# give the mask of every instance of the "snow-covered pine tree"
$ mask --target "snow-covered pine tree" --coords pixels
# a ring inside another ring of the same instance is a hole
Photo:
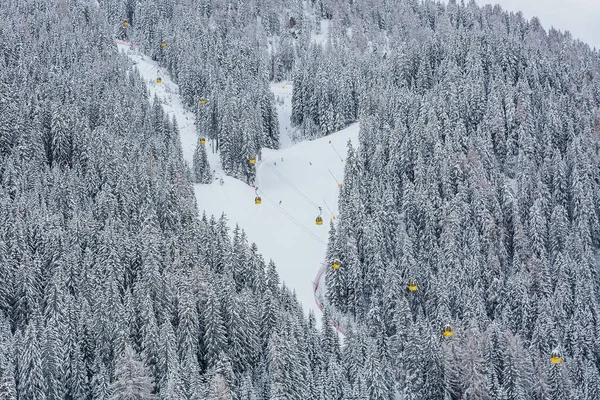
[[[144,400],[153,398],[152,392],[153,386],[150,371],[145,367],[140,358],[134,351],[130,345],[127,345],[124,352],[117,359],[113,379],[110,386],[110,400]]]
[[[208,158],[206,152],[205,146],[199,143],[197,143],[193,158],[193,176],[196,183],[206,184],[211,183],[213,179],[211,170],[208,162]]]

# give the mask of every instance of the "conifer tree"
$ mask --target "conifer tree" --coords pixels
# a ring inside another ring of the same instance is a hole
[[[110,386],[110,399],[115,400],[120,399],[124,400],[143,399],[152,399],[152,381],[149,370],[143,364],[139,356],[135,354],[131,346],[127,345],[124,352],[117,360],[113,380]]]
[[[9,341],[9,336],[5,336],[4,343],[0,343],[0,399],[13,399],[17,397],[15,378],[15,365],[12,356],[13,350],[12,345]]]
[[[193,160],[193,173],[195,183],[207,184],[212,182],[212,174],[204,145],[198,143],[195,150]]]
[[[219,354],[226,350],[227,339],[226,334],[227,332],[225,327],[220,303],[215,290],[211,287],[208,293],[207,302],[204,309],[203,322],[205,329],[203,336],[203,350],[205,361],[209,367],[215,366],[219,358]]]
[[[28,325],[21,342],[18,363],[18,392],[25,397],[46,399],[47,389],[47,384],[44,378],[44,370],[42,364],[42,358],[38,326],[39,322],[39,318]]]

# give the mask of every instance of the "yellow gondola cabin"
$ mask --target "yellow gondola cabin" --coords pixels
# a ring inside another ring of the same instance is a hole
[[[316,218],[316,225],[323,225],[323,220],[321,216],[322,212],[322,208],[321,207],[317,207],[319,208],[319,214]]]
[[[446,337],[451,337],[453,336],[453,332],[452,327],[448,324],[444,326],[443,331],[443,335]]]
[[[562,355],[561,355],[560,351],[556,350],[554,350],[551,355],[551,362],[554,364],[561,364],[563,361]]]
[[[411,291],[417,291],[418,289],[417,281],[415,279],[411,279],[409,282],[408,286],[408,290]]]

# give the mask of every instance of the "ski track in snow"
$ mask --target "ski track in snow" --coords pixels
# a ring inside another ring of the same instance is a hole
[[[145,55],[139,52],[126,41],[117,41],[117,46],[119,50],[124,52],[134,63],[141,76],[146,83],[151,101],[156,95],[171,120],[174,116],[179,129],[184,160],[191,169],[192,165],[193,156],[198,138],[194,124],[195,118],[194,114],[185,108],[179,96],[179,86],[172,81],[165,68],[159,67],[157,62],[153,61]],[[211,140],[207,140],[207,153],[208,159],[215,176],[215,180],[223,175],[221,164],[218,154],[211,151],[213,144]],[[162,83],[155,83],[158,77],[162,78]]]
[[[267,263],[271,258],[275,263],[282,282],[294,290],[305,311],[312,309],[315,313],[319,324],[321,312],[315,301],[314,282],[323,266],[329,266],[324,261],[331,219],[338,213],[338,182],[342,183],[344,164],[336,152],[345,157],[348,139],[357,147],[359,124],[355,123],[345,129],[322,138],[293,144],[292,136],[293,130],[290,125],[292,85],[289,81],[269,85],[276,98],[283,99],[283,104],[277,103],[281,137],[281,150],[262,149],[262,159],[257,162],[257,174],[256,185],[263,202],[259,205],[254,205],[255,189],[239,180],[223,174],[218,154],[212,152],[212,142],[207,140],[207,152],[211,167],[215,172],[215,181],[209,185],[195,184],[194,189],[200,213],[213,214],[217,217],[226,213],[231,229],[237,224],[245,230],[250,243],[254,242]],[[116,45],[132,59],[148,87],[150,98],[158,97],[170,118],[175,117],[179,127],[184,159],[190,167],[197,140],[193,114],[185,109],[178,95],[178,87],[158,64],[133,49],[126,43],[121,42]],[[322,207],[323,225],[317,227],[315,220],[319,213],[318,206]],[[320,274],[318,295],[323,296],[324,274]],[[158,76],[162,78],[162,84],[155,83]],[[224,184],[217,182],[222,176]]]
[[[276,107],[278,117],[280,133],[280,148],[282,149],[290,147],[293,145],[293,137],[294,129],[291,125],[291,110],[292,88],[293,90],[292,82],[287,81],[283,82],[270,84],[270,88],[275,97]]]

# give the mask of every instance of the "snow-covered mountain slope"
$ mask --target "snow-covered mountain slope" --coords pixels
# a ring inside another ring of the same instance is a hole
[[[257,163],[257,191],[263,202],[259,205],[254,205],[255,189],[234,178],[225,177],[223,186],[216,182],[210,185],[195,185],[195,191],[199,207],[209,213],[219,214],[225,211],[231,223],[238,224],[245,229],[249,240],[255,242],[265,258],[275,261],[280,276],[286,285],[294,289],[305,309],[317,309],[314,299],[312,282],[315,278],[324,260],[330,220],[337,215],[338,182],[342,179],[344,165],[332,146],[341,154],[345,154],[346,144],[349,139],[356,145],[358,134],[358,123],[349,128],[320,139],[300,143],[286,149],[278,150],[263,149],[263,159]],[[318,227],[314,221],[319,214],[318,207],[322,207],[324,224]]]
[[[126,41],[116,40],[117,44],[118,50],[126,53],[129,58],[133,61],[141,76],[146,82],[150,99],[152,99],[157,96],[163,107],[164,111],[168,114],[171,119],[175,117],[179,129],[184,159],[189,167],[192,168],[192,160],[198,138],[196,132],[194,122],[195,118],[193,113],[186,110],[179,96],[179,90],[178,85],[173,82],[164,68],[159,67],[158,63],[138,51],[136,45]],[[218,154],[213,153],[210,149],[207,153],[210,165],[215,172],[215,177],[218,179],[222,174],[222,168]],[[207,144],[208,150],[212,145],[209,140]],[[161,78],[162,82],[157,84],[157,78]]]
[[[232,227],[237,224],[244,229],[250,242],[255,242],[266,260],[272,259],[276,264],[281,280],[289,287],[294,289],[305,310],[312,309],[320,313],[314,298],[313,283],[324,261],[330,222],[337,215],[338,183],[342,183],[344,163],[348,139],[356,148],[358,141],[358,122],[348,128],[319,139],[292,144],[290,123],[292,85],[288,82],[272,84],[271,89],[284,102],[278,106],[282,138],[280,150],[262,149],[262,160],[257,162],[257,172],[256,189],[239,180],[222,174],[218,154],[208,151],[211,168],[217,171],[216,177],[223,177],[223,185],[217,179],[210,185],[195,184],[195,192],[200,212],[217,215],[226,214]],[[151,98],[156,94],[161,101],[166,112],[175,117],[180,128],[184,158],[190,166],[197,139],[193,123],[193,114],[185,110],[179,98],[177,85],[149,59],[139,54],[126,43],[118,43],[119,48],[127,52],[148,84]],[[315,220],[319,213],[318,206],[322,208],[323,225],[317,226]],[[262,198],[262,204],[255,205],[255,192]],[[161,84],[156,84],[157,75],[163,79]]]
[[[291,110],[292,88],[293,90],[292,82],[286,81],[287,82],[273,83],[269,86],[275,97],[276,103],[276,108],[278,116],[280,133],[280,148],[282,149],[290,147],[294,144],[293,129],[291,126]]]

